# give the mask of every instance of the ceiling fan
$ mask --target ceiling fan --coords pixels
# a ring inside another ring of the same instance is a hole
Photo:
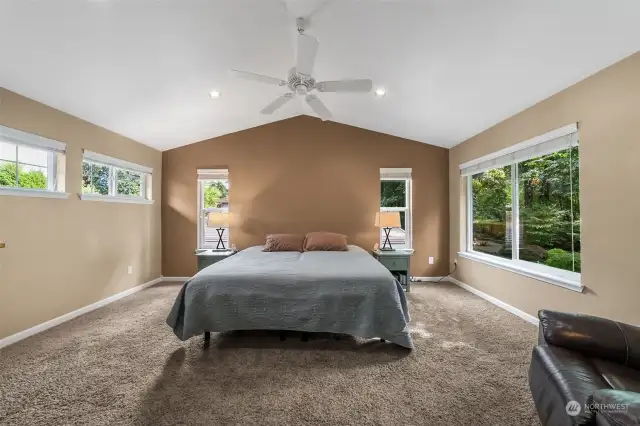
[[[318,82],[312,75],[313,69],[319,46],[319,40],[304,33],[309,21],[298,17],[296,21],[298,30],[297,45],[297,65],[289,70],[287,81],[276,78],[253,73],[235,70],[230,70],[235,77],[288,88],[290,92],[279,97],[260,111],[264,114],[271,114],[293,99],[295,95],[305,96],[306,101],[312,109],[323,121],[331,118],[332,114],[325,105],[313,92],[367,93],[371,91],[373,84],[370,79],[346,79],[335,81],[328,81]]]

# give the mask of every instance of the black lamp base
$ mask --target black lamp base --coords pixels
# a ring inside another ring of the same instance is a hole
[[[382,247],[379,249],[382,251],[393,251],[393,249],[389,238],[390,232],[392,228],[388,227],[383,227],[383,231],[385,234],[385,238]],[[388,248],[387,246],[388,243]]]
[[[216,250],[225,251],[227,250],[223,240],[224,230],[226,229],[222,228],[216,228],[217,233],[219,238],[217,243]]]

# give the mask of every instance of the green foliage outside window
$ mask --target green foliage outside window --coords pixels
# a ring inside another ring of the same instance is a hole
[[[406,207],[407,198],[406,198],[407,184],[405,180],[381,180],[381,192],[380,207]],[[405,221],[405,212],[400,212],[401,224],[401,228],[406,230]]]
[[[519,192],[518,196],[519,218],[521,236],[519,258],[567,270],[580,271],[580,217],[579,188],[579,148],[575,147],[518,163],[517,168]],[[475,175],[472,180],[474,236],[475,249],[483,252],[483,248],[503,244],[502,250],[493,254],[511,258],[511,249],[504,237],[512,209],[511,165]]]
[[[511,185],[511,166],[506,166],[502,168],[490,170],[478,176],[474,176],[472,181],[473,191],[473,205],[474,221],[497,222],[504,222],[507,218],[507,212],[511,210],[511,200],[512,196]]]
[[[109,190],[110,166],[101,165],[85,161],[84,160],[82,168],[83,171],[82,176],[83,181],[82,192],[92,194],[109,195]],[[141,185],[143,177],[140,173],[133,172],[125,170],[116,169],[116,195],[141,196]]]
[[[381,180],[381,207],[406,207],[406,182],[403,180]]]
[[[0,165],[0,186],[15,187],[38,189],[47,189],[47,176],[40,170],[25,171],[22,167],[18,169],[18,179],[16,183],[16,163],[10,163],[8,162]]]
[[[562,269],[580,271],[581,269],[581,258],[580,253],[577,252],[572,255],[572,253],[561,249],[552,249],[547,252],[547,258],[545,262],[546,265]]]
[[[83,172],[82,176],[83,182],[82,192],[85,193],[105,195],[108,195],[109,191],[109,167],[99,165],[84,161],[83,164]]]
[[[141,196],[141,178],[142,180],[141,174],[123,170],[117,170],[117,195]]]
[[[216,208],[220,207],[219,201],[228,197],[228,189],[223,181],[218,180],[205,183],[204,194],[204,208]]]

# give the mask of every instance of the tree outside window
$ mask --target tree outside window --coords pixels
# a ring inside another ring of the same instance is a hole
[[[48,186],[48,157],[53,154],[46,151],[25,146],[0,141],[0,186],[39,189],[47,190]]]
[[[514,258],[576,272],[581,272],[580,248],[579,158],[578,146],[474,175],[471,179],[473,230],[473,250],[487,254],[510,259]],[[513,232],[513,203],[512,172],[517,175],[517,181],[518,232]],[[514,235],[518,235],[518,252],[515,257],[512,252]]]

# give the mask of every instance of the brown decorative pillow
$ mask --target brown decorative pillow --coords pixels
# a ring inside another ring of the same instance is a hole
[[[306,235],[304,246],[304,251],[348,251],[347,242],[347,237],[341,234],[325,232],[311,232]]]
[[[291,234],[272,234],[267,236],[265,245],[263,251],[266,252],[271,252],[294,251],[302,252],[303,250],[305,238],[303,235]]]

